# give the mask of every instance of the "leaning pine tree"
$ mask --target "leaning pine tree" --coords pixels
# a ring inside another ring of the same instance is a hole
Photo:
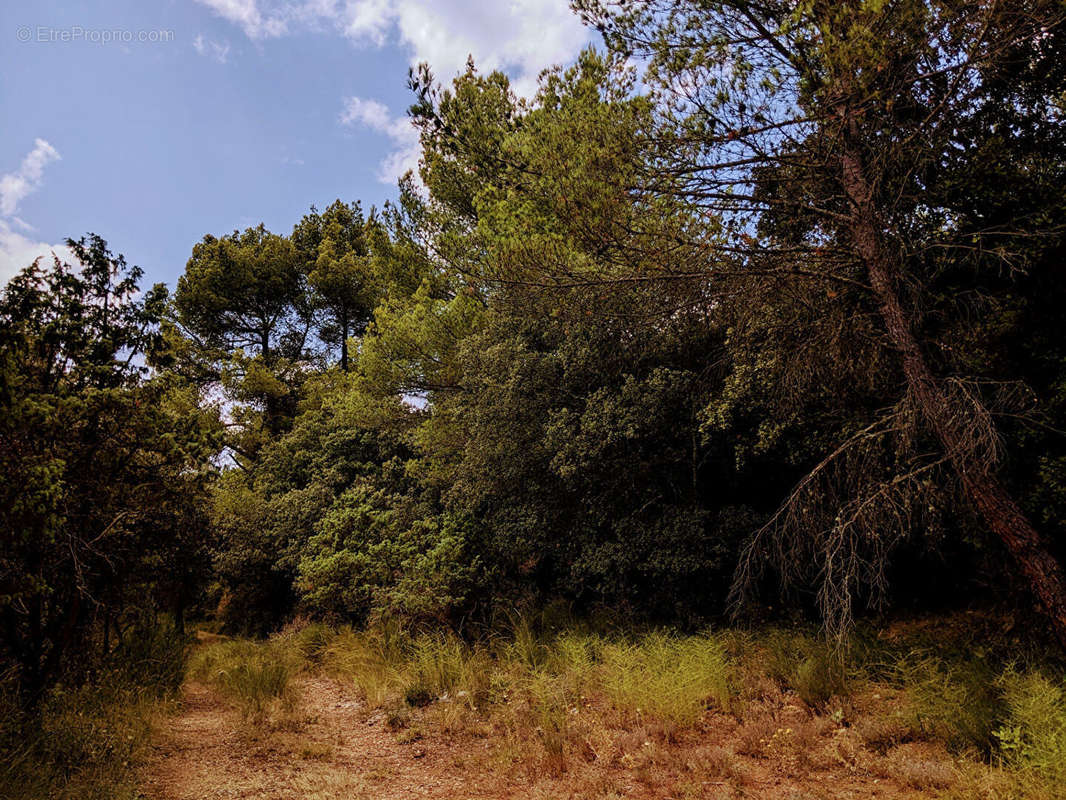
[[[798,382],[813,384],[828,371],[818,355],[850,353],[852,375],[898,387],[893,404],[841,425],[838,442],[752,541],[741,563],[735,593],[742,599],[770,553],[786,578],[797,576],[797,552],[813,556],[827,622],[842,629],[850,621],[853,599],[883,581],[883,556],[948,491],[956,492],[1005,546],[1066,647],[1066,580],[1063,570],[1002,479],[998,414],[1019,416],[1028,390],[1012,376],[986,375],[958,345],[981,336],[978,319],[997,298],[985,289],[997,280],[1050,269],[1063,243],[1061,188],[1066,171],[1063,113],[1066,94],[1066,7],[1059,0],[1011,2],[939,0],[809,0],[799,3],[770,0],[620,0],[577,0],[576,6],[615,50],[647,60],[647,81],[659,102],[647,175],[633,191],[682,199],[724,222],[727,243],[690,241],[693,265],[702,253],[710,287],[760,310],[765,324],[785,303],[824,309],[819,321],[788,336],[809,335],[805,346],[767,355],[773,336],[747,342],[793,400]],[[753,330],[749,309],[746,325],[737,311],[733,348],[742,353],[744,332]],[[829,334],[825,323],[843,308],[842,324]]]

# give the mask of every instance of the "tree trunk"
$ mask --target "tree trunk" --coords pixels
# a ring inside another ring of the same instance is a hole
[[[343,308],[341,314],[341,365],[342,371],[346,373],[349,371],[348,343],[349,325],[348,312],[347,308]]]
[[[105,658],[109,655],[110,651],[111,612],[109,604],[104,604],[104,623],[102,639],[102,657]]]
[[[900,353],[905,377],[923,418],[945,451],[970,501],[993,533],[998,536],[1016,561],[1048,617],[1059,642],[1066,649],[1066,577],[1060,565],[992,469],[968,443],[960,426],[960,421],[943,386],[932,373],[900,302],[896,286],[899,271],[896,257],[887,249],[879,216],[874,206],[861,159],[856,149],[848,147],[842,159],[844,187],[852,206],[850,229],[853,247],[866,266],[871,285],[879,301],[881,316],[892,344]]]

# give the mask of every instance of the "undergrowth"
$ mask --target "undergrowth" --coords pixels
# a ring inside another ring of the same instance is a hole
[[[1017,772],[1036,783],[1066,791],[1066,685],[1061,679],[1053,680],[1041,671],[1020,672],[1011,667],[998,678],[998,686],[1002,691],[1006,712],[1001,724],[993,732],[1003,759]]]
[[[1066,690],[1061,671],[1029,653],[1010,661],[1017,649],[977,650],[964,642],[932,648],[929,635],[887,637],[876,631],[861,631],[842,649],[807,627],[683,634],[658,630],[626,635],[598,633],[579,628],[539,630],[525,620],[515,619],[509,632],[469,641],[450,633],[410,634],[394,626],[359,630],[308,625],[254,646],[234,643],[211,656],[288,665],[288,674],[304,665],[353,683],[371,708],[381,709],[400,739],[421,707],[434,714],[444,731],[496,736],[510,742],[514,760],[527,758],[532,741],[544,767],[557,773],[577,756],[600,758],[599,743],[612,741],[606,730],[638,729],[666,743],[695,731],[717,712],[736,718],[741,726],[737,748],[776,757],[782,747],[803,763],[819,758],[799,751],[818,747],[817,735],[779,728],[755,712],[770,686],[808,708],[814,731],[837,730],[849,736],[835,739],[824,758],[858,764],[854,748],[865,745],[874,758],[887,753],[883,767],[904,784],[951,796],[1043,798],[1066,782]],[[926,742],[947,749],[943,762],[907,758],[906,742]],[[998,769],[995,789],[981,790],[978,784]]]
[[[435,726],[442,734],[487,738],[501,765],[526,765],[533,773],[559,774],[591,762],[639,771],[670,763],[670,749],[701,741],[717,715],[734,734],[706,758],[712,773],[742,782],[745,769],[735,759],[758,758],[792,771],[842,767],[881,775],[933,797],[1039,800],[1054,798],[1066,782],[1066,683],[1060,663],[1012,645],[977,650],[965,642],[932,646],[928,638],[860,631],[845,648],[834,647],[807,627],[683,634],[664,630],[601,633],[578,627],[540,629],[518,618],[510,630],[469,641],[449,632],[410,633],[395,625],[359,630],[306,623],[294,625],[265,641],[220,640],[198,646],[188,661],[186,677],[211,684],[255,724],[294,712],[294,680],[301,671],[319,671],[352,684],[402,745],[423,740]],[[160,702],[180,681],[181,647],[163,637],[127,647],[124,662],[92,688],[56,687],[32,723],[6,700],[0,716],[0,796],[18,800],[135,797],[129,776]],[[786,723],[778,716],[784,708],[799,712]]]
[[[13,680],[0,680],[0,797],[10,800],[122,800],[139,797],[133,773],[144,752],[153,725],[168,700],[173,697],[181,682],[184,642],[168,627],[132,632],[96,667],[90,681],[81,685],[59,684],[52,688],[35,709],[27,710],[16,695]]]
[[[306,639],[292,640],[278,638],[263,642],[244,640],[228,640],[211,643],[196,650],[190,658],[188,668],[188,677],[213,685],[240,708],[245,717],[259,721],[273,710],[290,711],[293,705],[291,682],[292,675],[308,655],[305,647]]]

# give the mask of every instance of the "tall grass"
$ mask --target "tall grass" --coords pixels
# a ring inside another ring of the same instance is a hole
[[[223,642],[200,649],[190,664],[190,675],[214,682],[253,715],[289,697],[289,679],[298,669],[319,669],[354,685],[372,708],[382,709],[399,742],[415,741],[426,733],[421,726],[434,719],[444,732],[495,737],[507,764],[535,759],[535,768],[557,773],[568,769],[575,758],[614,759],[617,764],[637,763],[666,743],[692,736],[714,712],[729,712],[739,723],[737,754],[791,759],[790,763],[860,763],[856,749],[866,742],[868,758],[882,759],[880,770],[909,786],[948,792],[945,796],[1051,797],[1066,781],[1066,686],[1056,672],[1009,664],[961,646],[930,649],[928,640],[859,634],[844,650],[832,646],[812,628],[772,628],[746,633],[731,631],[686,635],[665,631],[607,635],[581,629],[545,630],[516,617],[509,632],[470,642],[450,632],[415,635],[395,627],[335,630],[316,624],[296,626],[267,642]],[[796,709],[789,696],[803,700],[810,721],[784,724],[776,715],[781,708]],[[914,746],[953,751],[940,759],[914,756]],[[989,775],[996,775],[995,792],[975,787]],[[850,733],[821,740],[824,732]],[[624,744],[639,732],[639,744]]]
[[[380,707],[400,692],[404,682],[404,669],[407,661],[406,648],[406,639],[394,631],[379,629],[359,633],[347,627],[340,630],[326,646],[323,652],[322,663],[325,670],[334,676],[351,681],[371,707]]]
[[[719,640],[709,635],[681,637],[664,633],[653,633],[633,641],[604,642],[600,651],[600,684],[607,698],[619,709],[630,710],[640,715],[646,714],[681,727],[693,726],[709,709],[729,710],[734,694],[734,678],[723,645]]]
[[[550,714],[574,705],[581,695],[601,695],[616,709],[688,727],[709,709],[729,709],[737,690],[723,643],[711,635],[683,637],[666,633],[653,633],[633,639],[607,639],[594,634],[567,632],[551,637],[536,636],[527,625],[518,625],[514,636],[487,643],[468,643],[453,634],[434,634],[387,642],[380,633],[341,630],[326,648],[322,663],[333,674],[352,680],[371,705],[385,705],[390,698],[401,697],[410,705],[423,705],[442,699],[459,702],[474,710],[522,697],[539,714]]]
[[[1004,758],[1011,767],[1045,785],[1066,792],[1066,684],[1051,679],[1040,671],[1019,672],[1010,667],[999,679],[998,683],[1002,690],[1007,712],[1003,724],[994,732]]]
[[[184,641],[169,628],[153,627],[130,632],[113,652],[98,665],[92,682],[80,686],[58,685],[52,689],[33,713],[21,709],[9,681],[0,681],[0,797],[8,800],[126,800],[140,796],[132,777],[157,719],[179,685],[182,676]]]
[[[817,710],[825,710],[832,698],[847,696],[850,692],[850,684],[858,677],[853,673],[849,675],[845,652],[831,644],[823,637],[804,630],[770,629],[761,635],[759,643],[764,653],[764,667],[768,676],[775,680],[784,688],[792,690],[808,706]]]
[[[189,659],[188,677],[212,684],[237,704],[246,717],[260,719],[276,706],[290,711],[294,703],[290,680],[299,663],[293,650],[284,640],[257,642],[242,640],[219,641],[199,648]]]
[[[955,751],[971,750],[984,755],[990,754],[994,746],[993,731],[1004,710],[997,686],[995,668],[981,658],[950,659],[920,649],[907,652],[898,658],[889,679],[906,693],[907,701],[903,715],[914,736],[938,739]]]

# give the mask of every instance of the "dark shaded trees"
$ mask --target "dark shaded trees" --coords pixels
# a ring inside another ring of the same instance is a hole
[[[1053,431],[1062,428],[1064,359],[1054,317],[1065,290],[1054,274],[1063,252],[1063,47],[1060,7],[1051,4],[687,2],[577,3],[603,31],[612,53],[585,52],[571,69],[546,73],[535,101],[519,101],[502,74],[468,71],[443,88],[424,67],[411,76],[423,150],[419,185],[403,180],[400,201],[364,221],[357,205],[338,203],[303,218],[286,244],[254,237],[220,249],[250,247],[252,286],[286,264],[275,311],[244,324],[233,315],[255,291],[209,292],[215,240],[198,246],[177,305],[196,348],[213,340],[239,427],[259,436],[217,491],[213,523],[224,539],[215,562],[235,608],[257,608],[256,628],[267,629],[295,608],[359,622],[394,613],[429,622],[489,618],[493,604],[518,600],[627,604],[643,614],[694,622],[722,611],[729,582],[739,602],[774,584],[801,589],[788,605],[816,605],[832,631],[844,631],[856,610],[889,599],[889,576],[900,555],[919,560],[954,589],[974,586],[975,563],[1005,562],[1062,626],[1054,525],[1066,516],[1066,447]],[[273,387],[288,399],[284,424],[255,426]],[[300,347],[281,357],[284,326],[299,330]],[[340,371],[322,352],[340,349]],[[253,332],[272,319],[267,341]]]
[[[34,703],[91,634],[94,622],[118,618],[124,609],[148,606],[165,592],[157,558],[163,557],[172,570],[193,562],[202,529],[183,529],[185,517],[203,505],[205,468],[214,448],[210,423],[196,407],[180,409],[172,400],[174,387],[152,376],[144,361],[160,353],[159,325],[167,295],[162,285],[138,295],[139,268],[129,268],[97,235],[68,243],[78,261],[74,267],[57,262],[49,270],[36,263],[11,279],[0,300],[0,469],[5,477],[0,488],[0,610],[2,657],[16,666],[23,697]]]
[[[303,363],[311,356],[313,307],[306,285],[304,263],[290,239],[274,234],[262,225],[219,238],[209,235],[194,247],[184,275],[179,279],[173,303],[181,333],[191,341],[185,355],[198,363],[204,376],[221,381],[237,405],[234,410],[235,433],[229,444],[241,458],[251,461],[265,440],[287,429],[295,412],[296,388],[302,379]]]
[[[852,599],[878,584],[880,567],[865,568],[920,522],[933,483],[941,499],[959,493],[1015,560],[1061,641],[1066,642],[1066,585],[1061,568],[1004,483],[997,414],[1013,412],[998,402],[1013,393],[1001,376],[982,375],[968,362],[961,329],[978,330],[966,301],[980,301],[989,274],[1045,268],[1032,250],[1059,246],[1061,227],[1052,217],[1007,208],[997,186],[970,183],[959,165],[979,152],[1003,169],[1014,163],[1037,184],[1062,172],[1061,151],[1034,152],[1030,136],[1013,139],[1007,131],[1042,131],[1055,140],[1061,136],[1061,46],[1064,11],[1058,3],[811,3],[743,2],[708,3],[669,2],[577,3],[614,46],[650,59],[649,79],[660,88],[661,113],[647,193],[677,197],[720,216],[744,270],[740,287],[761,285],[759,274],[815,299],[826,295],[855,309],[857,332],[875,332],[901,386],[887,411],[866,418],[811,472],[754,546],[772,538],[784,568],[815,539],[823,582],[822,605],[830,619],[847,624]],[[958,190],[961,186],[999,213],[981,218]],[[957,280],[958,296],[945,298],[936,282],[947,271]],[[708,279],[729,277],[716,264],[706,264]],[[817,358],[808,361],[807,373],[817,372]],[[876,382],[892,377],[866,373]]]

